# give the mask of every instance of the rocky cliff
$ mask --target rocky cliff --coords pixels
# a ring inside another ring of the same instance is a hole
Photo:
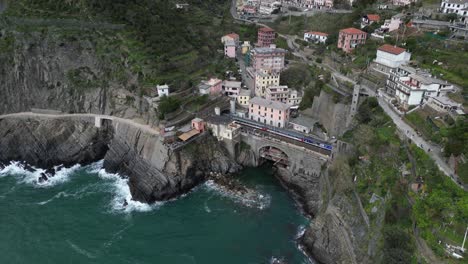
[[[92,121],[81,118],[76,120],[55,118],[51,119],[24,118],[13,119],[7,118],[0,119],[0,163],[5,163],[12,160],[24,161],[31,165],[43,168],[49,168],[59,165],[87,164],[104,158],[104,168],[109,171],[119,173],[128,177],[133,199],[144,202],[168,199],[187,191],[203,180],[206,175],[211,172],[226,173],[234,172],[239,169],[239,165],[231,160],[216,140],[207,135],[201,136],[204,144],[194,143],[175,151],[169,149],[163,145],[157,135],[150,135],[131,125],[106,121],[101,128],[95,128]]]
[[[315,97],[314,98],[312,107],[304,111],[305,114],[313,117],[317,119],[323,126],[326,130],[329,136],[338,136],[342,134],[346,129],[345,125],[349,114],[349,105],[340,102],[336,102],[333,95],[327,93],[323,91],[321,91],[320,95]]]
[[[0,22],[0,95],[0,114],[28,111],[32,108],[41,108],[59,110],[66,112],[72,112],[111,113],[122,116],[131,116],[138,112],[138,90],[139,85],[137,75],[132,70],[121,50],[125,48],[121,44],[119,28],[105,24],[99,24],[92,26],[83,22],[72,20],[55,20],[33,19],[10,17],[1,17]]]
[[[302,238],[302,243],[315,259],[322,263],[371,263],[368,255],[369,227],[369,221],[367,215],[360,205],[361,201],[354,191],[351,176],[350,169],[346,162],[340,158],[332,162],[329,168],[323,171],[320,179],[321,185],[319,198],[323,198],[323,203]]]

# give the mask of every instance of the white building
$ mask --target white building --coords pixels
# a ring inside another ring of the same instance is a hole
[[[407,52],[405,49],[387,44],[384,44],[378,48],[374,68],[379,71],[388,75],[392,69],[394,69],[402,65],[408,64],[411,58],[411,53]]]
[[[302,93],[296,90],[292,89],[290,89],[289,92],[288,104],[294,106],[299,105],[302,100]]]
[[[304,133],[308,134],[312,132],[314,126],[316,122],[318,121],[314,119],[307,116],[301,115],[295,118],[291,119],[290,119],[289,123],[292,127],[295,130]]]
[[[328,34],[326,33],[315,31],[310,31],[312,32],[308,32],[304,33],[304,40],[306,41],[318,43],[326,43],[327,37],[328,39]]]
[[[230,81],[224,80],[222,86],[223,94],[233,98],[237,98],[239,96],[241,89],[241,82],[237,81]]]
[[[211,116],[207,121],[207,125],[208,129],[212,132],[212,135],[218,139],[220,141],[225,139],[230,140],[235,140],[239,139],[241,126],[238,124],[230,121],[230,118],[226,118],[222,116]]]
[[[465,14],[466,16],[466,11],[468,7],[468,0],[442,0],[441,5],[440,11],[443,13],[453,13],[462,16]]]
[[[381,29],[385,32],[391,32],[399,29],[400,25],[403,23],[402,18],[402,14],[398,14],[393,16],[392,15],[391,19],[386,19],[381,27]]]
[[[289,98],[289,90],[288,86],[284,85],[279,85],[277,86],[270,86],[266,88],[265,93],[265,99],[273,101],[277,101],[283,103],[287,103]]]
[[[453,111],[460,109],[462,105],[461,104],[456,102],[445,96],[442,96],[438,97],[430,97],[428,100],[427,105],[439,112],[447,113]]]
[[[165,96],[169,96],[169,86],[166,84],[162,85],[157,85],[157,88],[158,96],[161,97],[165,95]]]
[[[454,89],[453,85],[445,81],[434,78],[429,74],[407,66],[401,66],[392,70],[388,79],[386,87],[387,88],[387,92],[393,95],[404,109],[407,109],[411,106],[420,105],[423,101],[423,99],[427,99],[431,97],[436,97],[443,96],[448,92]]]

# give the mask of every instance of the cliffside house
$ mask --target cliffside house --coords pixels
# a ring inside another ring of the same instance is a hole
[[[239,44],[239,35],[235,33],[232,33],[225,35],[221,38],[221,42],[224,44],[228,41],[232,41],[237,44],[238,42]]]
[[[162,85],[157,85],[157,89],[158,97],[167,96],[169,96],[169,86],[166,84]]]
[[[238,98],[237,96],[237,101],[240,105],[244,107],[248,107],[249,106],[249,102],[251,98],[250,93],[250,91],[246,89],[241,89]]]
[[[195,129],[200,132],[204,132],[205,130],[205,123],[203,119],[199,118],[194,118],[191,123],[192,125],[192,129]]]
[[[232,41],[229,40],[224,43],[224,55],[229,58],[235,58],[236,56],[237,48],[237,44],[233,41]]]
[[[275,71],[279,72],[283,70],[285,66],[285,60],[286,50],[278,48],[273,44],[269,47],[265,47],[255,48],[251,50],[251,64],[254,71],[258,71],[264,69],[264,70]]]
[[[326,33],[315,31],[312,31],[304,33],[304,40],[309,42],[320,43],[326,43],[328,36],[328,34]]]
[[[381,27],[381,31],[386,32],[391,32],[399,29],[400,25],[403,23],[402,19],[403,15],[402,14],[399,14],[392,16],[391,19],[386,19]]]
[[[258,29],[258,33],[257,44],[258,47],[269,47],[272,43],[273,45],[276,37],[276,34],[274,30],[270,28],[266,27],[263,27]]]
[[[237,81],[228,81],[224,80],[222,86],[223,94],[228,96],[231,97],[236,98],[239,96],[241,89],[241,82]]]
[[[410,107],[420,105],[423,101],[423,99],[427,99],[431,97],[436,97],[445,96],[447,92],[452,91],[455,87],[446,81],[434,78],[429,73],[407,66],[402,65],[392,70],[386,84],[386,89],[389,94],[393,95],[402,108],[406,110]]]
[[[289,90],[288,86],[284,85],[279,85],[277,86],[270,86],[266,88],[265,93],[265,99],[272,101],[276,101],[287,104],[288,103],[289,95]]]
[[[204,94],[211,95],[215,95],[219,94],[222,90],[222,80],[216,79],[217,78],[213,78],[207,81],[203,81],[199,84],[198,88],[201,95],[206,95]]]
[[[285,128],[288,123],[289,119],[289,105],[287,104],[276,101],[273,101],[258,97],[253,97],[249,102],[249,119],[261,123],[281,128]]]
[[[302,93],[299,91],[293,89],[289,89],[289,96],[288,101],[287,103],[292,106],[296,106],[300,104],[302,100]]]
[[[220,142],[225,139],[230,140],[238,140],[240,133],[241,127],[239,124],[232,122],[230,118],[225,116],[220,116],[216,115],[208,117],[207,122],[207,126],[210,130],[213,136],[217,138]]]
[[[278,86],[280,81],[280,75],[278,71],[265,70],[259,69],[261,70],[256,71],[254,75],[254,85],[255,95],[258,96],[264,97],[265,96],[266,88],[270,86]]]
[[[462,109],[462,104],[456,102],[445,96],[442,96],[438,97],[432,97],[428,98],[427,105],[433,109],[438,112],[444,113],[448,113],[453,112],[457,110]]]
[[[406,49],[394,46],[388,44],[384,44],[378,48],[376,58],[373,65],[374,70],[380,71],[388,76],[390,73],[390,71],[402,65],[408,64],[411,58],[411,53],[407,52]]]
[[[295,130],[304,133],[308,134],[312,132],[314,126],[317,122],[318,121],[310,117],[303,115],[298,116],[298,117],[290,119],[289,123],[292,127]]]
[[[450,13],[456,14],[459,16],[465,16],[467,15],[468,7],[468,0],[442,0],[441,2],[440,11],[441,13],[452,14]]]
[[[338,38],[338,43],[337,47],[345,52],[351,52],[357,45],[361,45],[366,43],[367,33],[358,29],[354,28],[348,28],[340,30]]]
[[[374,23],[378,23],[380,20],[380,16],[376,14],[367,14],[362,17],[361,24],[361,28],[363,28],[370,25]]]

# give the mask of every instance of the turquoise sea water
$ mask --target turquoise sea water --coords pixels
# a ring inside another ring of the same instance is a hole
[[[279,185],[268,168],[245,169],[239,176],[242,182],[258,191],[258,199],[249,202],[223,193],[212,183],[201,185],[191,192],[175,200],[150,206],[132,201],[125,208],[122,202],[130,196],[126,182],[117,175],[110,174],[101,169],[101,162],[85,167],[76,166],[70,169],[63,169],[48,183],[41,185],[36,182],[40,171],[28,172],[17,165],[11,165],[0,171],[0,263],[217,263],[271,263],[273,259],[281,259],[289,263],[310,263],[306,256],[298,249],[295,239],[307,222],[286,192]]]

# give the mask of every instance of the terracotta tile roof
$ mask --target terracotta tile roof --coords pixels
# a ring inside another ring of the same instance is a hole
[[[263,27],[259,29],[259,31],[266,32],[274,32],[274,30],[270,28],[266,27]]]
[[[375,21],[375,22],[380,20],[380,16],[376,14],[368,14],[367,17],[370,21]]]
[[[234,39],[239,39],[239,35],[235,33],[231,33],[226,35],[226,36],[230,37]]]
[[[388,44],[384,44],[377,49],[381,51],[382,51],[396,55],[398,55],[406,51],[406,49],[395,46],[390,45]]]
[[[321,32],[315,31],[311,31],[306,33],[313,35],[325,36],[325,37],[329,35],[329,34]]]
[[[340,34],[342,32],[348,34],[367,34],[367,33],[358,29],[354,28],[348,28],[340,30]]]

